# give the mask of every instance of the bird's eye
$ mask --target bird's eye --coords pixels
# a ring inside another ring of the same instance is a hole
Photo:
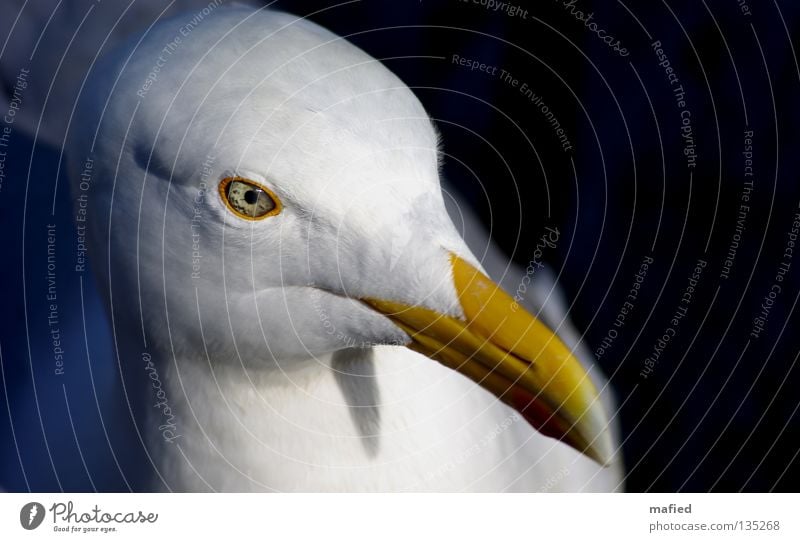
[[[254,181],[239,177],[227,177],[220,182],[219,189],[220,195],[228,208],[239,217],[249,220],[259,220],[279,214],[282,208],[279,200],[272,191]]]

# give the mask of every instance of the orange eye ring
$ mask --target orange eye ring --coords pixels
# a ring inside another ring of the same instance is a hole
[[[219,185],[219,193],[220,197],[230,211],[242,219],[253,221],[262,220],[268,217],[278,215],[282,210],[282,203],[273,191],[258,182],[242,177],[234,176],[223,178]]]

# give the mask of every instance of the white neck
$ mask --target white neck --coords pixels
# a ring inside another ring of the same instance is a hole
[[[452,472],[434,472],[472,445],[475,436],[466,423],[461,396],[472,388],[476,398],[482,402],[489,396],[457,375],[404,348],[382,347],[369,351],[344,351],[324,359],[287,363],[290,368],[255,371],[227,365],[211,369],[205,360],[171,364],[157,368],[166,398],[150,409],[148,423],[161,476],[172,490],[216,491],[278,490],[389,490],[410,489],[415,485],[459,489]]]
[[[470,381],[432,361],[401,347],[378,347],[370,351],[345,350],[324,359],[290,363],[291,370],[245,370],[240,366],[209,367],[207,361],[193,361],[157,367],[170,413],[161,406],[150,408],[148,425],[157,466],[169,489],[177,491],[334,491],[458,490],[557,489],[570,481],[565,472],[598,467],[561,444],[536,434],[520,417]]]

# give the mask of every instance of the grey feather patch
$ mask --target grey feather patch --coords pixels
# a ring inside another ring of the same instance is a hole
[[[370,348],[340,350],[334,354],[332,360],[332,367],[336,381],[348,406],[351,418],[361,437],[361,441],[368,456],[375,457],[379,449],[380,415],[380,391],[375,373],[374,358],[374,351]]]

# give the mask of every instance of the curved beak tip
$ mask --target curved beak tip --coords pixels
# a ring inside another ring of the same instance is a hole
[[[583,452],[588,456],[604,467],[610,467],[616,460],[615,448],[613,444],[611,433],[606,422],[600,433],[590,442],[590,446]]]
[[[517,304],[512,298],[480,271],[456,255],[451,253],[454,286],[464,317],[449,316],[428,308],[377,299],[364,299],[366,303],[386,315],[412,338],[411,348],[465,375],[517,410],[539,432],[562,441],[604,466],[612,464],[615,452],[605,413],[598,392],[587,372],[569,349],[554,332]]]
[[[506,402],[521,414],[528,423],[544,435],[561,441],[605,467],[611,466],[615,461],[615,450],[611,433],[603,408],[598,397],[590,402],[582,415],[575,417],[562,409],[555,412],[548,406],[547,401],[529,393],[518,390],[512,394],[511,400]]]

